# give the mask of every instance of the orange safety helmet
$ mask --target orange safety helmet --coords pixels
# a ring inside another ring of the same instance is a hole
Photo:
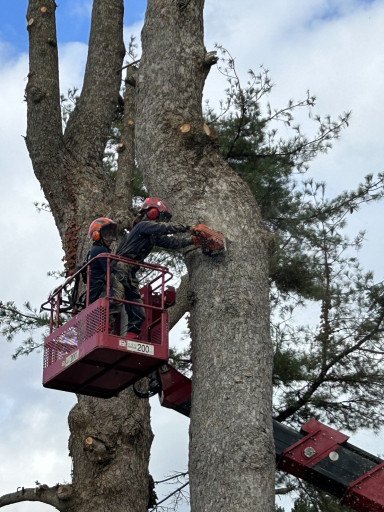
[[[144,201],[140,209],[140,212],[146,213],[147,217],[151,220],[155,220],[160,217],[163,219],[167,219],[169,220],[172,216],[172,210],[170,206],[167,202],[162,199],[155,197],[147,197]]]
[[[107,227],[111,228],[116,234],[117,228],[117,223],[112,220],[106,217],[102,217],[94,220],[91,224],[88,232],[91,239],[96,242],[100,241],[102,237],[102,230]]]

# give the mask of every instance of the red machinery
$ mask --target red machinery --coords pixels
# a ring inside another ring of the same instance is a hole
[[[153,371],[168,360],[168,315],[166,308],[175,302],[175,288],[164,286],[172,277],[167,268],[156,265],[135,262],[129,259],[102,253],[89,262],[51,295],[47,302],[42,305],[42,309],[50,311],[50,333],[45,342],[44,350],[43,383],[45,387],[105,398],[115,396],[122,390]],[[111,262],[116,260],[139,266],[146,274],[143,279],[145,283],[140,290],[146,317],[138,339],[133,340],[121,335],[112,334],[109,325],[109,307],[112,300],[128,304],[131,302],[110,297],[110,280]],[[90,263],[101,257],[107,259],[106,295],[89,305],[89,291],[87,295],[86,308],[64,323],[61,312],[69,308],[64,308],[66,291],[86,270],[87,274],[87,291],[89,286],[91,271]]]
[[[273,421],[276,461],[277,468],[306,481],[322,490],[340,498],[340,503],[360,512],[384,512],[384,461],[348,443],[348,436],[313,419],[303,425],[300,433],[276,421]],[[158,375],[161,383],[160,404],[189,417],[191,405],[191,380],[166,363],[158,369]]]

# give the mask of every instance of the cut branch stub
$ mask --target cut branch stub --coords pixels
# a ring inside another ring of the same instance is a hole
[[[191,129],[191,125],[188,123],[186,123],[182,125],[181,124],[180,129],[179,127],[181,133],[188,133]]]
[[[46,13],[48,11],[47,7],[43,6],[44,7],[40,7],[42,8],[40,9],[42,13]]]
[[[219,58],[216,51],[210,51],[212,52],[208,52],[205,57],[204,62],[205,65],[210,67],[218,62]]]
[[[29,28],[34,22],[35,21],[34,18],[30,18],[28,21],[28,25],[27,28]]]
[[[106,445],[101,441],[90,436],[85,439],[84,448],[92,457],[95,461],[101,463],[105,462],[109,460],[111,455]]]
[[[210,127],[207,123],[203,123],[203,130],[207,136],[211,137],[212,138],[216,138],[218,134],[214,128]],[[179,131],[183,134],[189,133],[191,131],[192,127],[190,123],[185,123],[179,127]]]
[[[206,135],[211,138],[214,139],[218,139],[218,132],[213,128],[208,125],[209,124],[204,123],[203,125],[203,129]]]

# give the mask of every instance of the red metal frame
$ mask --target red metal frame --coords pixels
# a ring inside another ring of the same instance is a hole
[[[175,410],[184,415],[189,416],[191,404],[192,383],[190,379],[168,364],[164,364],[159,369],[159,375],[161,383],[162,392],[159,398],[162,406],[168,408]]]
[[[349,488],[346,494],[340,501],[341,504],[348,506],[356,510],[374,512],[383,512],[384,508],[384,462],[383,462],[352,483]]]
[[[311,419],[302,426],[302,430],[308,434],[296,443],[284,450],[282,457],[278,465],[279,469],[286,471],[296,476],[301,477],[305,467],[311,468],[327,457],[332,452],[336,451],[341,444],[349,439],[348,436],[330,427],[325,425],[314,419]]]
[[[42,305],[43,309],[50,311],[50,335],[45,339],[44,356],[43,383],[45,387],[105,398],[115,396],[123,389],[155,370],[168,360],[168,315],[166,308],[175,302],[175,293],[172,287],[165,289],[165,285],[172,277],[167,268],[135,261],[105,253],[98,256],[89,262],[51,295],[47,302]],[[130,304],[134,302],[110,297],[110,276],[112,259],[138,266],[148,271],[147,282],[140,289],[146,316],[139,338],[134,340],[110,332],[109,323],[109,306],[111,300]],[[76,276],[87,269],[87,289],[86,308],[68,321],[62,324],[60,310],[63,304],[63,295],[76,277]],[[107,274],[106,297],[101,298],[89,305],[89,285],[91,274],[90,264],[99,257],[107,258]]]
[[[324,489],[319,483],[319,478],[323,478],[324,473],[313,473],[328,456],[334,461],[338,460],[337,450],[348,440],[348,436],[311,418],[301,429],[308,434],[291,445],[280,454],[276,453],[278,457],[277,468],[283,470],[290,474],[309,481],[314,485]],[[326,471],[327,477],[327,492],[334,483],[333,492],[337,497],[341,497],[340,491],[347,489],[340,503],[360,512],[384,512],[384,462],[377,465],[347,486],[338,477],[345,466],[341,465],[337,472],[329,466]],[[191,409],[191,393],[192,381],[167,363],[159,368],[159,375],[162,387],[162,392],[159,398],[162,406],[172,409],[188,417]],[[340,458],[346,460],[346,443],[343,447],[344,451]],[[358,449],[349,445],[352,452]],[[349,454],[349,463],[359,459],[351,459]],[[367,454],[369,461],[371,456]]]

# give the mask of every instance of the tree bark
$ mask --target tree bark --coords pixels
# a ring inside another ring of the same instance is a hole
[[[30,68],[26,90],[28,124],[26,141],[36,176],[48,201],[63,243],[67,270],[70,274],[84,258],[90,246],[87,231],[92,219],[101,216],[116,217],[123,223],[130,224],[126,198],[131,198],[131,190],[122,190],[122,195],[116,194],[114,182],[103,170],[103,155],[119,99],[122,66],[125,51],[123,41],[123,0],[95,0],[93,5],[92,24],[84,82],[80,97],[63,134],[61,114],[55,15],[56,5],[54,0],[30,0],[27,14],[30,43]],[[150,492],[150,477],[148,472],[149,452],[153,436],[150,426],[148,400],[138,400],[131,391],[124,391],[119,397],[108,400],[79,396],[77,404],[70,413],[69,420],[71,435],[69,444],[73,465],[73,478],[70,494],[67,488],[60,487],[61,491],[44,491],[39,494],[27,493],[21,498],[49,502],[61,510],[99,512],[104,510],[142,512],[147,510]],[[119,176],[127,174],[127,170],[120,169]]]
[[[71,412],[69,419],[71,434],[69,446],[74,468],[72,484],[74,496],[71,502],[76,505],[75,510],[99,511],[101,510],[147,512],[149,497],[149,481],[148,464],[153,436],[149,424],[149,401],[137,398],[131,389],[120,393],[119,397],[105,400],[81,396],[78,397],[78,403]]]
[[[201,105],[204,82],[213,59],[205,50],[203,42],[203,0],[180,3],[169,0],[149,0],[142,37],[142,55],[137,83],[136,155],[150,194],[168,199],[173,207],[176,220],[189,224],[202,222],[225,234],[228,240],[228,251],[224,254],[212,257],[192,250],[186,258],[190,281],[193,386],[190,434],[190,465],[191,505],[193,512],[244,511],[274,511],[274,454],[271,417],[272,375],[272,347],[269,330],[268,264],[267,252],[269,237],[263,229],[257,204],[246,184],[233,172],[216,151],[215,141],[204,125]]]

